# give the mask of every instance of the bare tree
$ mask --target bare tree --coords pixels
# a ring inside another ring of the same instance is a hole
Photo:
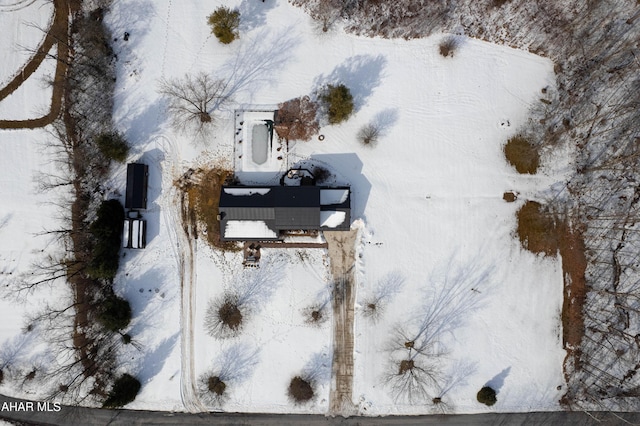
[[[358,141],[365,146],[370,147],[374,147],[377,143],[380,136],[381,132],[380,128],[374,123],[368,123],[361,128],[358,132],[357,137]]]
[[[206,404],[219,409],[229,398],[233,388],[250,377],[259,360],[259,350],[246,344],[238,343],[223,351],[216,360],[214,366],[200,376],[197,385],[199,395]]]
[[[398,271],[392,271],[384,276],[373,288],[372,292],[364,297],[363,304],[363,308],[362,312],[365,317],[370,319],[374,322],[378,321],[384,312],[386,307],[393,297],[400,292],[404,283],[404,276]]]
[[[169,80],[165,79],[161,80],[159,91],[168,101],[167,109],[171,117],[173,125],[178,131],[193,132],[197,135],[206,135],[210,129],[214,119],[213,113],[218,110],[226,103],[231,101],[227,83],[221,79],[216,79],[202,72],[195,75],[188,74],[181,78]]]

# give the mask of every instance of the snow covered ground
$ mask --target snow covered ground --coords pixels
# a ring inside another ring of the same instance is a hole
[[[105,19],[115,36],[114,49],[118,56],[115,121],[133,146],[130,159],[149,163],[150,175],[147,249],[140,251],[127,250],[114,288],[131,302],[134,316],[130,332],[138,346],[129,346],[120,354],[121,370],[139,376],[143,386],[138,398],[127,408],[181,410],[180,305],[179,248],[175,232],[178,225],[170,213],[174,200],[167,195],[173,180],[190,167],[209,164],[233,164],[234,109],[243,105],[274,104],[313,92],[325,83],[343,82],[354,94],[355,115],[342,125],[321,127],[325,140],[294,144],[288,164],[307,159],[327,167],[352,187],[352,219],[363,219],[362,240],[358,243],[355,363],[353,398],[361,414],[429,413],[433,408],[430,403],[410,404],[385,383],[391,367],[389,346],[396,327],[414,328],[430,315],[441,325],[435,341],[445,353],[439,357],[441,380],[429,390],[431,397],[441,397],[456,412],[482,412],[489,409],[475,400],[476,392],[488,382],[499,391],[495,411],[556,410],[563,383],[560,320],[562,277],[559,262],[523,251],[514,236],[515,213],[525,198],[532,198],[563,177],[519,176],[504,160],[501,145],[526,122],[528,106],[537,101],[541,89],[553,83],[552,63],[529,53],[464,38],[451,58],[438,55],[439,36],[410,41],[360,38],[335,30],[324,34],[315,30],[306,13],[281,0],[223,2],[241,10],[240,39],[227,46],[219,44],[206,25],[206,18],[222,1],[123,0],[115,2]],[[329,299],[327,256],[321,249],[263,250],[260,269],[242,270],[241,256],[214,252],[197,240],[194,358],[196,380],[232,359],[238,359],[229,398],[221,408],[228,411],[327,413],[332,342],[331,318],[317,327],[304,322],[304,308]],[[31,176],[51,159],[41,157],[37,142],[45,140],[44,131],[1,132],[4,156],[0,160],[1,195],[0,228],[3,273],[24,269],[40,246],[31,236],[56,216],[42,207]],[[171,130],[158,90],[158,80],[201,71],[217,76],[240,76],[232,106],[219,113],[215,131],[205,144]],[[240,337],[224,339],[211,337],[205,329],[206,308],[227,291],[242,291],[262,274],[263,284],[250,302],[251,314]],[[320,386],[313,403],[297,406],[289,402],[285,391],[292,376],[305,373],[314,374]],[[359,128],[373,122],[383,130],[377,148],[365,148],[355,140]],[[382,291],[386,306],[376,324],[362,315],[367,299]],[[112,192],[124,195],[125,167],[113,169]],[[4,343],[20,333],[20,324],[3,322],[0,338]],[[19,318],[24,308],[2,299],[2,308]],[[501,194],[509,189],[521,193],[516,203],[504,203]],[[215,401],[200,400],[211,409],[220,409]],[[13,72],[2,67],[2,77]]]

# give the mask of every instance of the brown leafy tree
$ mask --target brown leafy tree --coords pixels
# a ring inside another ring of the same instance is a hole
[[[280,104],[277,112],[275,129],[279,137],[286,140],[298,140],[309,141],[319,130],[319,124],[316,117],[317,113],[317,105],[307,96],[292,99]]]

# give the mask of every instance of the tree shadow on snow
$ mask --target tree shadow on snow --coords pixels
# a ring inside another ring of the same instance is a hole
[[[303,369],[303,375],[305,379],[310,380],[322,385],[327,383],[331,380],[332,362],[332,352],[326,347],[320,351],[313,354],[310,359],[305,365]]]
[[[123,119],[124,125],[127,129],[125,133],[126,138],[132,147],[146,144],[158,130],[158,124],[164,121],[167,116],[167,99],[159,97],[150,104],[146,104],[144,100],[129,104],[128,109]]]
[[[237,50],[237,54],[223,65],[216,74],[226,81],[225,99],[229,99],[238,93],[245,92],[249,95],[249,103],[251,103],[255,93],[264,85],[272,85],[276,83],[279,72],[284,69],[298,43],[297,33],[289,27],[276,32],[269,30],[262,30],[248,40],[242,40],[242,44]]]
[[[239,7],[240,17],[239,31],[243,34],[266,24],[266,16],[269,10],[273,9],[276,5],[276,0],[265,0],[261,1],[257,0],[243,0]]]
[[[138,319],[143,315],[148,318],[136,321],[129,333],[134,336],[142,331],[148,324],[162,307],[162,303],[158,303],[155,309],[147,309],[153,298],[158,298],[165,299],[171,290],[169,285],[173,283],[167,276],[163,269],[156,267],[148,270],[141,275],[134,278],[129,277],[128,275],[116,281],[116,291],[120,288],[125,298],[129,301],[131,309],[131,315],[133,320]]]
[[[509,374],[511,369],[511,367],[507,367],[495,376],[489,381],[484,385],[490,387],[498,393],[503,386],[504,385],[504,381]]]
[[[380,111],[373,117],[372,122],[379,131],[380,137],[384,137],[396,123],[398,119],[398,108],[387,108]]]
[[[138,377],[142,384],[147,384],[161,371],[168,357],[178,341],[179,333],[176,333],[164,340],[154,349],[146,354],[142,363],[142,368],[138,375]]]
[[[314,85],[315,89],[315,93],[321,93],[323,88],[329,84],[343,84],[349,88],[353,97],[354,105],[354,112],[358,112],[364,105],[375,89],[380,83],[387,60],[384,56],[380,55],[375,56],[371,55],[357,55],[349,58],[342,64],[338,66],[327,76],[321,75],[315,79]]]
[[[157,16],[157,11],[152,1],[146,0],[138,0],[134,2],[128,2],[121,12],[124,13],[108,13],[106,19],[109,23],[110,31],[112,37],[111,44],[118,61],[117,67],[122,68],[126,62],[130,60],[130,53],[139,49],[141,42],[148,33],[152,21],[150,17]],[[120,70],[119,75],[126,74]],[[125,33],[128,34],[125,41]]]

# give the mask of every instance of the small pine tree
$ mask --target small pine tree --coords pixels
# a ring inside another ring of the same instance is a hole
[[[323,103],[327,111],[330,124],[338,124],[348,119],[353,112],[354,106],[353,97],[349,89],[344,84],[334,85],[329,84],[319,98]]]
[[[131,308],[129,303],[127,300],[120,298],[115,295],[111,295],[101,303],[100,310],[98,317],[99,322],[107,329],[114,332],[126,328],[131,319]]]
[[[108,159],[123,163],[127,158],[129,151],[129,145],[121,134],[116,132],[101,133],[96,139],[96,144],[101,153]]]
[[[485,386],[478,392],[477,396],[477,400],[481,403],[486,404],[484,405],[490,406],[494,405],[497,401],[496,394],[495,390],[490,387]]]
[[[128,374],[124,374],[116,380],[112,389],[103,405],[104,408],[114,408],[123,406],[133,401],[136,397],[141,387],[140,382],[134,377]]]
[[[93,278],[98,278],[109,280],[113,279],[119,267],[119,253],[121,246],[123,228],[125,216],[124,209],[121,203],[117,200],[112,199],[103,202],[98,209],[96,220],[91,224],[89,229],[94,241],[94,246],[87,267],[87,274]]]
[[[232,10],[224,6],[221,6],[208,16],[208,24],[211,26],[212,32],[221,43],[225,44],[229,44],[239,37],[238,30],[240,22],[240,12],[237,10]]]

